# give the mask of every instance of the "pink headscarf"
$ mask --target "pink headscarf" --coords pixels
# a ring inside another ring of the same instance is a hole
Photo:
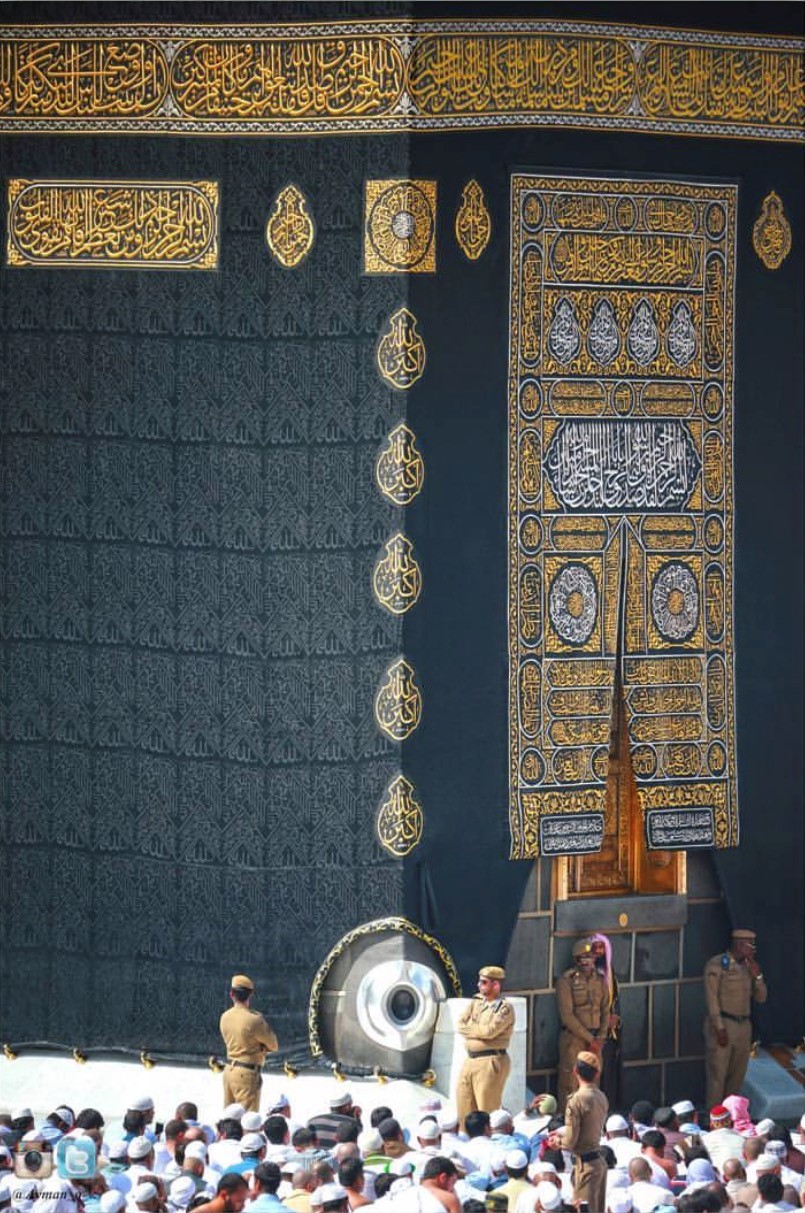
[[[746,1137],[753,1137],[757,1136],[755,1127],[749,1116],[749,1099],[739,1095],[729,1095],[723,1100],[723,1104],[730,1113],[735,1131]]]

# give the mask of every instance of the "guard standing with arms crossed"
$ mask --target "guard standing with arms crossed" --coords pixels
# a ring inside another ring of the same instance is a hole
[[[762,973],[755,957],[755,931],[740,929],[733,931],[730,948],[725,952],[711,958],[704,968],[704,985],[707,1010],[705,1030],[707,1090],[707,1107],[723,1104],[725,1096],[739,1093],[747,1069],[751,1044],[751,1002],[765,1003],[768,993]]]
[[[596,969],[593,945],[589,939],[580,939],[573,947],[574,966],[563,973],[556,985],[557,1008],[562,1025],[559,1044],[558,1104],[563,1111],[567,1100],[575,1088],[574,1067],[579,1051],[588,1050],[600,1055],[609,1027],[609,990],[606,980]]]
[[[461,1015],[457,1024],[457,1031],[465,1037],[467,1056],[458,1079],[456,1101],[459,1124],[463,1128],[466,1115],[473,1110],[492,1112],[501,1106],[503,1091],[511,1066],[507,1050],[514,1028],[514,1011],[512,1005],[501,994],[501,984],[505,978],[505,970],[498,966],[485,966],[479,970],[478,993]]]
[[[220,1017],[219,1028],[226,1048],[227,1064],[223,1074],[223,1088],[224,1106],[238,1102],[248,1111],[259,1111],[260,1092],[262,1083],[261,1070],[267,1053],[276,1051],[278,1047],[276,1034],[260,1013],[249,1007],[255,988],[250,978],[243,975],[234,975],[231,980],[230,996],[233,1006]]]

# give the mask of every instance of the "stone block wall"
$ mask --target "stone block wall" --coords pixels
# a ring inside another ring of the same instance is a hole
[[[702,1027],[704,1012],[702,973],[706,960],[727,945],[730,925],[710,852],[704,851],[687,855],[687,896],[671,910],[666,904],[680,899],[629,898],[629,926],[606,930],[611,941],[621,997],[624,1108],[640,1097],[664,1105],[686,1097],[698,1102],[704,1098],[704,1062]],[[554,994],[555,981],[570,964],[574,940],[596,928],[588,924],[572,930],[573,910],[584,919],[584,901],[561,903],[561,915],[552,896],[552,862],[544,859],[534,863],[506,960],[507,992],[527,997],[529,1030],[528,1083],[533,1091],[555,1090],[559,1025]]]

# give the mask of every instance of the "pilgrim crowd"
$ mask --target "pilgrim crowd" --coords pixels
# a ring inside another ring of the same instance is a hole
[[[431,1097],[409,1118],[381,1106],[364,1116],[344,1083],[337,1083],[323,1112],[299,1124],[287,1095],[278,1095],[260,1111],[247,1111],[239,1104],[228,1105],[216,1125],[200,1124],[196,1106],[189,1102],[159,1111],[167,1120],[159,1125],[152,1098],[133,1098],[110,1135],[100,1111],[59,1106],[38,1125],[25,1106],[0,1115],[0,1213],[279,1213],[286,1210],[343,1213],[368,1207],[393,1213],[478,1213],[482,1210],[539,1213],[586,1208],[574,1190],[570,1155],[560,1147],[564,1125],[552,1095],[538,1096],[524,1113],[472,1111],[460,1125],[453,1108]],[[609,1114],[598,1150],[607,1168],[603,1207],[588,1213],[694,1213],[727,1209],[768,1213],[805,1207],[805,1114],[794,1131],[766,1119],[754,1124],[746,1098],[732,1095],[705,1113],[686,1100],[660,1109],[645,1101]],[[96,1152],[95,1174],[63,1179],[57,1172],[59,1141],[92,1140]]]

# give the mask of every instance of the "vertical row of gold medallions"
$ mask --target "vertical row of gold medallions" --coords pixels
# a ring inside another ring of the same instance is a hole
[[[436,273],[437,182],[428,180],[384,179],[365,182],[363,268],[366,274]],[[404,304],[392,313],[378,339],[375,364],[382,379],[396,392],[405,393],[424,376],[427,352],[416,315]],[[412,545],[401,526],[386,542],[376,562],[373,575],[373,591],[379,606],[395,615],[405,615],[418,601],[422,588],[422,571]],[[394,506],[403,511],[420,494],[424,479],[424,464],[413,430],[403,420],[390,431],[376,461],[375,478],[378,489]],[[375,697],[375,719],[383,734],[400,743],[417,729],[422,716],[422,695],[413,666],[402,655],[387,668]],[[376,817],[376,832],[381,845],[395,858],[402,858],[421,842],[425,820],[412,783],[401,773],[389,784]],[[478,258],[489,241],[491,226],[481,187],[473,180],[464,187],[461,205],[456,216],[455,233],[460,246],[470,261]]]

